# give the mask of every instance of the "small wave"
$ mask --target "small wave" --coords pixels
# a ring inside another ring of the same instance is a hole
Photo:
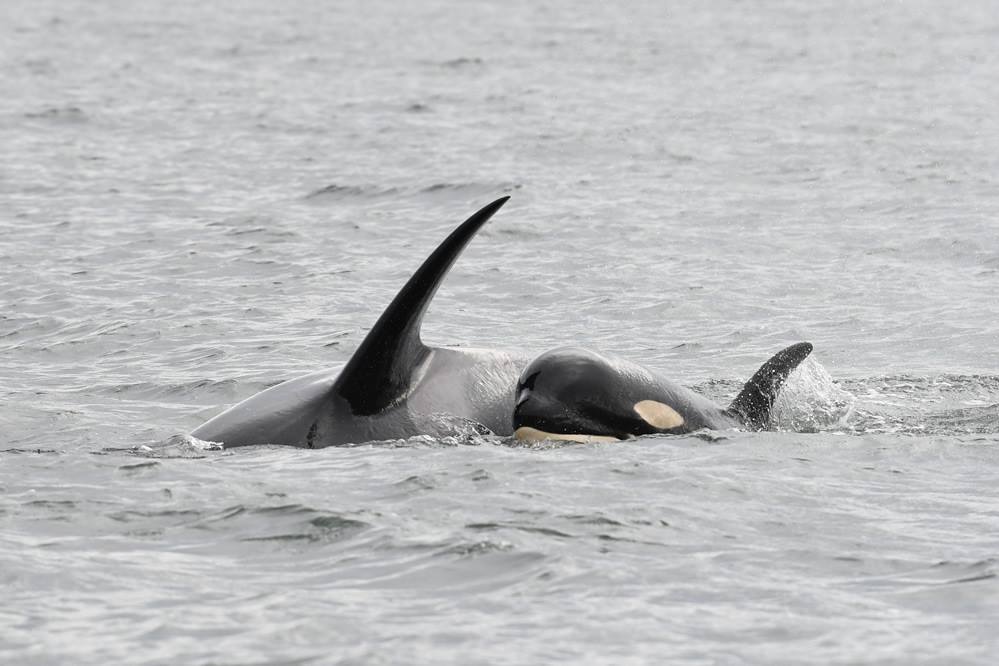
[[[107,517],[117,522],[129,523],[163,519],[180,524],[188,522],[201,517],[202,512],[194,510],[181,510],[172,509],[168,510],[155,511],[145,510],[125,510],[117,511],[107,514]]]
[[[333,513],[320,513],[320,515],[310,519],[303,524],[298,525],[295,531],[276,534],[246,536],[239,539],[243,541],[305,541],[311,543],[337,541],[351,537],[371,526],[368,523]],[[305,513],[310,515],[317,512],[307,507],[300,507],[292,515]],[[261,513],[261,509],[255,509],[254,513]]]
[[[106,514],[114,522],[128,525],[131,530],[130,534],[161,535],[164,530],[189,529],[201,533],[206,530],[231,536],[235,542],[329,542],[348,538],[370,527],[369,523],[334,512],[319,510],[300,504],[290,504],[274,506],[250,506],[239,504],[217,510],[205,509],[131,509],[119,510]],[[66,511],[76,508],[70,506],[62,509]]]
[[[114,396],[116,400],[152,400],[156,401],[181,397],[185,403],[204,405],[207,396],[232,400],[238,382],[231,380],[215,380],[203,379],[179,384],[162,384],[150,382],[138,382],[90,386],[79,390]]]
[[[305,513],[305,514],[314,512],[314,510],[301,504],[287,504],[285,505],[267,506],[250,509],[251,512],[261,514],[299,515]]]
[[[575,536],[569,533],[553,528],[549,527],[512,522],[487,522],[483,523],[470,523],[465,525],[466,529],[478,531],[496,531],[504,529],[510,529],[523,532],[559,538],[572,538]]]
[[[422,475],[412,475],[394,484],[397,487],[407,490],[431,490],[437,487],[437,483],[432,476]]]
[[[701,429],[686,436],[688,437],[712,444],[716,444],[729,441],[731,439],[731,435],[723,431],[718,431],[705,429]]]
[[[0,453],[5,454],[15,454],[19,455],[23,454],[48,455],[59,455],[63,452],[53,449],[31,448],[10,448],[8,449],[0,450]]]
[[[74,106],[67,106],[65,107],[52,107],[36,112],[28,112],[24,113],[24,117],[30,119],[48,121],[63,124],[81,124],[87,122],[88,118],[84,111],[78,107]]]
[[[902,571],[890,572],[885,575],[863,579],[864,584],[875,583],[884,586],[893,586],[919,589],[931,586],[940,586],[961,585],[995,579],[998,575],[995,558],[968,562],[940,561],[921,567],[907,567]]]
[[[122,465],[118,467],[118,470],[123,472],[130,473],[141,471],[145,471],[150,469],[154,469],[160,466],[160,463],[156,461],[147,461],[138,463]]]
[[[282,534],[262,536],[243,537],[240,541],[249,542],[265,542],[272,541],[274,542],[315,541],[319,540],[312,535],[308,534],[293,533],[291,534]]]
[[[581,525],[608,527],[624,527],[626,524],[621,522],[600,514],[570,514],[560,516]]]
[[[245,516],[246,522],[252,523],[254,531],[271,526],[275,522],[284,524],[277,527],[276,533],[266,534],[253,534],[241,536],[239,541],[260,542],[331,542],[351,537],[371,526],[369,523],[351,518],[338,513],[322,511],[300,504],[291,504],[271,507],[254,507],[236,515]],[[260,526],[261,520],[267,520],[266,525]],[[286,524],[287,518],[292,520],[292,525]]]
[[[24,506],[61,511],[70,511],[75,510],[77,506],[77,502],[72,500],[44,500],[32,500],[24,503]]]
[[[512,544],[504,542],[496,542],[488,540],[480,540],[468,543],[459,543],[444,549],[436,555],[441,556],[475,557],[498,552],[505,552],[514,550]]]
[[[375,185],[345,185],[337,183],[333,183],[313,191],[306,195],[305,199],[367,199],[387,196],[396,193],[397,189],[393,187],[386,187]]]
[[[233,505],[222,509],[214,513],[203,516],[199,523],[200,526],[205,526],[209,524],[227,521],[235,518],[246,513],[247,509],[242,505]]]
[[[361,529],[369,526],[368,523],[344,517],[338,514],[323,514],[308,521],[312,527],[329,532],[340,532],[349,529]]]
[[[282,227],[280,222],[267,216],[255,215],[248,216],[235,216],[213,221],[207,223],[205,227],[221,229],[226,236],[234,237],[262,235],[269,241],[279,242],[300,236],[297,232]]]
[[[376,201],[388,198],[403,199],[432,197],[436,199],[458,196],[472,198],[492,197],[522,188],[521,183],[509,182],[486,183],[480,182],[437,182],[429,185],[405,188],[391,187],[379,185],[348,185],[335,183],[316,189],[305,196],[305,200],[320,201],[332,200],[341,201]]]
[[[523,186],[519,183],[506,182],[496,183],[481,183],[477,182],[461,183],[435,183],[419,190],[418,194],[449,194],[454,193],[484,195],[519,190]]]
[[[458,57],[440,63],[441,67],[452,69],[458,69],[468,67],[479,67],[484,65],[485,63],[484,59],[480,57]]]

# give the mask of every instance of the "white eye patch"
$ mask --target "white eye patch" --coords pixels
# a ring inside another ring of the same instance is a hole
[[[636,413],[645,421],[650,425],[656,428],[664,430],[675,428],[684,425],[684,418],[674,409],[668,405],[654,400],[643,400],[636,403],[633,408]]]

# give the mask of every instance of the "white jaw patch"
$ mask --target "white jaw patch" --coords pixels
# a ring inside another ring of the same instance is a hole
[[[654,400],[642,400],[634,405],[634,411],[645,421],[650,425],[656,428],[664,430],[676,428],[684,424],[684,418],[674,409],[668,405]]]
[[[515,438],[521,441],[530,442],[537,442],[547,440],[559,440],[583,443],[604,442],[615,442],[620,441],[618,438],[609,436],[590,435],[580,434],[562,434],[550,433],[530,427],[524,426],[517,429],[514,433]]]

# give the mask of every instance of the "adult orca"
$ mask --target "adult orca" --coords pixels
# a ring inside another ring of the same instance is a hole
[[[780,351],[761,367],[727,409],[634,363],[581,348],[563,348],[544,353],[527,366],[519,379],[513,418],[514,436],[522,440],[614,441],[649,434],[681,434],[700,429],[747,428],[757,430],[767,428],[774,402],[787,377],[812,351],[811,343],[801,342]]]
[[[190,434],[201,440],[224,443],[228,447],[263,444],[287,445],[312,448],[408,437],[423,434],[440,436],[484,427],[499,435],[510,435],[516,380],[529,358],[501,352],[431,347],[421,342],[420,329],[426,309],[448,271],[474,234],[505,204],[509,197],[502,197],[480,209],[453,231],[421,265],[381,315],[342,370],[324,370],[278,384],[247,399],[201,425]]]

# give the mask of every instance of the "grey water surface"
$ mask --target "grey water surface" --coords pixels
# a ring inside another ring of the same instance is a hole
[[[993,664],[999,648],[999,7],[995,2],[591,2],[285,2],[5,0],[0,34],[0,662],[14,664]],[[424,337],[433,343],[537,352],[574,343],[625,356],[726,403],[767,356],[800,339],[816,346],[778,404],[773,433],[707,432],[610,444],[524,446],[493,436],[426,438],[308,451],[271,447],[221,450],[183,436],[218,411],[278,381],[344,363],[399,286],[448,231],[476,208],[505,193],[513,196],[462,256],[428,313]]]

